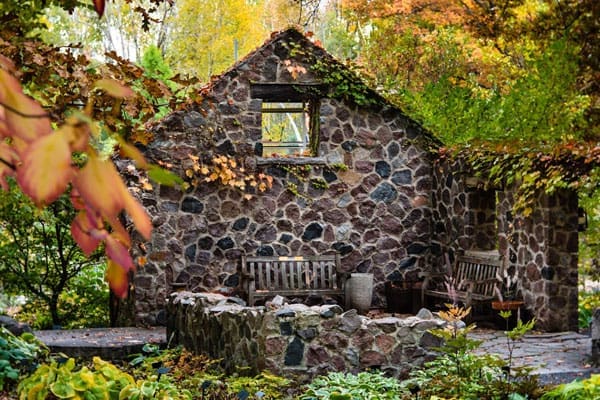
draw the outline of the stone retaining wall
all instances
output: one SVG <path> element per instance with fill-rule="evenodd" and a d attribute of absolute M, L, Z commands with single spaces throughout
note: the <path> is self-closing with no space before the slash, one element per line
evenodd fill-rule
<path fill-rule="evenodd" d="M 246 366 L 251 374 L 265 369 L 277 374 L 301 380 L 306 380 L 329 371 L 349 371 L 356 372 L 370 368 L 380 369 L 394 377 L 406 377 L 411 369 L 434 357 L 431 347 L 440 345 L 439 340 L 427 331 L 444 325 L 439 319 L 414 317 L 403 318 L 389 317 L 373 319 L 358 315 L 355 309 L 344 312 L 338 305 L 308 306 L 297 304 L 274 307 L 248 307 L 231 303 L 229 298 L 216 294 L 181 292 L 171 296 L 167 305 L 168 316 L 167 335 L 172 344 L 181 344 L 191 351 L 223 359 L 224 366 L 229 372 Z"/>

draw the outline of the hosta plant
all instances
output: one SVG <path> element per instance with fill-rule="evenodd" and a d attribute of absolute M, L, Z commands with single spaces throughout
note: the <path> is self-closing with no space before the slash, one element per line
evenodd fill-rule
<path fill-rule="evenodd" d="M 308 386 L 306 392 L 299 398 L 302 400 L 382 400 L 386 399 L 395 400 L 400 400 L 406 398 L 410 398 L 410 391 L 401 389 L 398 379 L 387 377 L 381 372 L 361 372 L 357 374 L 334 372 L 330 372 L 328 375 L 315 378 Z"/>
<path fill-rule="evenodd" d="M 28 372 L 36 363 L 38 358 L 44 355 L 47 351 L 43 345 L 30 333 L 25 333 L 18 337 L 3 327 L 0 327 L 0 390 L 3 390 L 8 384 L 16 382 L 22 374 Z"/>

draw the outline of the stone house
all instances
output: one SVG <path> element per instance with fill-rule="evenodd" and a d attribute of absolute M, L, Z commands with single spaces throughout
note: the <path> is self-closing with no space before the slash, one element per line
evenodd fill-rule
<path fill-rule="evenodd" d="M 167 166 L 193 184 L 186 188 L 160 186 L 139 195 L 153 220 L 154 230 L 152 241 L 135 246 L 135 252 L 146 257 L 147 263 L 138 269 L 133 281 L 127 317 L 149 325 L 164 322 L 165 297 L 179 286 L 194 291 L 236 292 L 240 282 L 239 265 L 241 255 L 304 255 L 340 253 L 343 269 L 348 272 L 373 272 L 375 280 L 373 306 L 385 307 L 384 286 L 385 281 L 418 280 L 420 272 L 442 267 L 443 254 L 475 249 L 484 250 L 499 249 L 524 279 L 523 290 L 528 307 L 546 310 L 537 316 L 541 326 L 551 330 L 572 328 L 572 321 L 563 317 L 576 310 L 576 254 L 572 250 L 572 224 L 573 203 L 567 194 L 557 200 L 540 199 L 542 211 L 507 238 L 502 233 L 509 225 L 510 191 L 483 190 L 468 185 L 468 175 L 435 162 L 436 139 L 366 85 L 327 52 L 294 28 L 273 35 L 266 43 L 213 80 L 183 108 L 167 116 L 152 129 L 153 139 L 143 150 L 149 161 Z M 245 190 L 211 180 L 225 170 L 250 177 Z M 552 227 L 553 213 L 564 203 L 565 222 L 559 230 Z M 263 192 L 257 189 L 262 184 L 273 186 Z M 561 308 L 562 319 L 556 315 L 555 308 Z"/>

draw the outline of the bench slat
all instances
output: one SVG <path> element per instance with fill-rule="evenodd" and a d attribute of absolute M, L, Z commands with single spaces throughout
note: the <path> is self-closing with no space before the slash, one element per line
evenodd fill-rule
<path fill-rule="evenodd" d="M 471 255 L 457 257 L 454 265 L 453 272 L 453 276 L 457 290 L 455 294 L 458 300 L 465 303 L 478 302 L 491 302 L 496 296 L 495 289 L 497 282 L 497 276 L 502 266 L 502 261 L 499 256 L 486 255 L 485 257 L 479 257 Z M 447 290 L 441 290 L 428 287 L 429 276 L 424 282 L 422 296 L 429 296 L 451 300 Z M 465 304 L 467 307 L 471 304 Z"/>
<path fill-rule="evenodd" d="M 344 286 L 342 281 L 338 282 L 339 276 L 339 256 L 329 256 L 287 257 L 278 257 L 242 256 L 242 283 L 248 292 L 249 305 L 254 305 L 254 299 L 274 296 L 278 294 L 288 296 L 331 295 L 344 297 Z"/>

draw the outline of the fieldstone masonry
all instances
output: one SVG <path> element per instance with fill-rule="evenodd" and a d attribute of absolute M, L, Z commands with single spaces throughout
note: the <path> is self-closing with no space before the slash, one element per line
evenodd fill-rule
<path fill-rule="evenodd" d="M 375 278 L 373 306 L 384 307 L 384 284 L 386 280 L 416 279 L 419 271 L 428 265 L 431 239 L 431 214 L 429 204 L 432 170 L 428 147 L 432 138 L 398 110 L 382 102 L 369 106 L 359 106 L 346 99 L 323 97 L 320 101 L 320 139 L 319 156 L 307 165 L 289 165 L 285 159 L 272 160 L 260 158 L 261 120 L 261 99 L 251 98 L 250 82 L 311 82 L 324 80 L 310 71 L 294 80 L 285 67 L 285 60 L 290 57 L 290 43 L 299 44 L 313 52 L 315 59 L 325 60 L 330 57 L 294 29 L 277 36 L 216 80 L 204 93 L 203 100 L 168 116 L 154 130 L 154 139 L 143 152 L 150 161 L 168 163 L 182 176 L 190 163 L 189 155 L 200 156 L 202 162 L 208 162 L 215 153 L 234 156 L 250 170 L 262 171 L 274 177 L 273 188 L 246 201 L 239 191 L 214 183 L 204 183 L 185 191 L 163 186 L 139 196 L 153 218 L 154 231 L 151 242 L 144 245 L 147 264 L 136 273 L 134 294 L 136 320 L 154 324 L 174 283 L 183 285 L 190 290 L 202 292 L 218 290 L 235 291 L 240 281 L 239 264 L 241 255 L 307 255 L 340 253 L 344 272 L 372 272 Z M 300 65 L 305 61 L 301 57 L 295 61 Z"/>
<path fill-rule="evenodd" d="M 385 307 L 384 286 L 386 281 L 417 281 L 422 271 L 443 269 L 445 256 L 471 250 L 499 250 L 509 271 L 518 273 L 527 310 L 538 319 L 538 329 L 553 330 L 577 330 L 577 196 L 567 191 L 539 197 L 534 213 L 528 219 L 512 215 L 513 188 L 486 187 L 460 161 L 451 165 L 433 159 L 430 149 L 438 146 L 431 136 L 400 111 L 369 90 L 362 94 L 374 98 L 374 105 L 358 105 L 349 93 L 341 94 L 332 86 L 320 99 L 318 156 L 306 160 L 264 159 L 261 153 L 261 99 L 252 97 L 251 86 L 256 83 L 322 84 L 331 80 L 325 69 L 312 68 L 315 63 L 342 68 L 334 59 L 293 28 L 275 35 L 269 41 L 211 82 L 184 108 L 169 115 L 152 129 L 153 140 L 142 150 L 149 161 L 166 165 L 183 178 L 191 164 L 190 154 L 208 165 L 213 156 L 223 154 L 233 157 L 250 172 L 264 172 L 274 178 L 272 189 L 246 200 L 240 191 L 214 183 L 202 182 L 185 190 L 162 186 L 138 194 L 153 219 L 153 239 L 145 244 L 138 236 L 135 255 L 145 256 L 147 263 L 136 272 L 124 321 L 154 325 L 164 320 L 166 298 L 172 291 L 182 288 L 199 292 L 219 291 L 238 295 L 240 255 L 307 255 L 340 253 L 343 271 L 374 273 L 373 307 Z M 290 74 L 289 62 L 307 70 L 295 77 Z M 136 177 L 129 175 L 132 188 Z"/>
<path fill-rule="evenodd" d="M 434 224 L 434 236 L 443 252 L 454 254 L 459 251 L 474 250 L 497 250 L 504 260 L 504 267 L 519 278 L 519 294 L 525 302 L 525 311 L 537 320 L 536 328 L 547 331 L 578 331 L 577 271 L 578 231 L 577 218 L 578 214 L 576 193 L 564 190 L 550 195 L 538 194 L 531 216 L 513 215 L 514 195 L 517 187 L 489 188 L 480 180 L 471 177 L 470 172 L 462 163 L 447 165 L 442 164 L 436 170 L 432 200 Z"/>
<path fill-rule="evenodd" d="M 277 374 L 303 380 L 307 380 L 330 371 L 359 371 L 371 368 L 381 369 L 391 376 L 406 377 L 410 370 L 435 356 L 430 347 L 441 345 L 439 339 L 426 331 L 443 326 L 444 322 L 440 319 L 412 317 L 403 319 L 392 317 L 373 319 L 358 315 L 354 309 L 344 312 L 338 305 L 308 306 L 297 304 L 279 307 L 246 307 L 228 302 L 228 297 L 211 294 L 182 292 L 171 296 L 167 307 L 170 318 L 167 327 L 167 334 L 173 344 L 178 343 L 197 353 L 206 354 L 213 358 L 223 359 L 225 369 L 232 371 L 240 367 L 248 367 L 251 374 L 265 369 Z"/>

